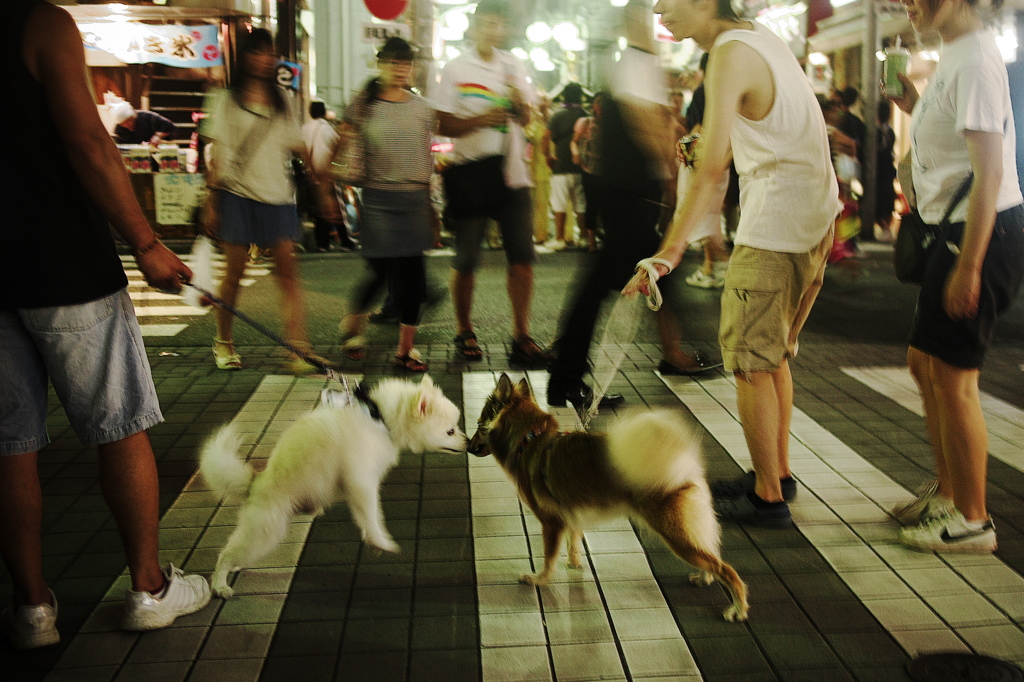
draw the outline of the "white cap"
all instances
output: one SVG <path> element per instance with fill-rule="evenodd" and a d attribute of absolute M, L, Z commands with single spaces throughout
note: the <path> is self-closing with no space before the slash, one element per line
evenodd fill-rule
<path fill-rule="evenodd" d="M 110 115 L 116 126 L 119 125 L 125 121 L 135 116 L 135 111 L 131 105 L 127 102 L 121 102 L 111 107 L 110 111 Z"/>

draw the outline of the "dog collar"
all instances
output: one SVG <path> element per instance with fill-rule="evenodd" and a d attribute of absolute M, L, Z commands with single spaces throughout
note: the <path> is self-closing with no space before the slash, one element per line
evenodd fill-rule
<path fill-rule="evenodd" d="M 384 425 L 384 421 L 379 407 L 377 403 L 369 396 L 368 391 L 362 383 L 354 390 L 354 396 L 367 410 L 372 419 L 380 422 Z"/>

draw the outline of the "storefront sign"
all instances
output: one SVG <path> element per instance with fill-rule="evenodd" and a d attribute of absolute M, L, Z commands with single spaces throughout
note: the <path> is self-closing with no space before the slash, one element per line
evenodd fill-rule
<path fill-rule="evenodd" d="M 364 22 L 362 28 L 362 32 L 363 42 L 367 43 L 380 44 L 393 37 L 399 37 L 407 40 L 411 40 L 411 31 L 408 25 L 400 22 L 376 23 Z"/>
<path fill-rule="evenodd" d="M 363 0 L 366 6 L 373 16 L 388 21 L 395 19 L 404 12 L 408 3 L 407 0 Z"/>
<path fill-rule="evenodd" d="M 124 22 L 82 23 L 78 25 L 86 49 L 107 52 L 123 62 L 131 64 L 156 63 L 177 67 L 189 68 L 219 66 L 224 64 L 222 51 L 219 46 L 219 34 L 217 25 L 186 26 L 182 25 L 151 25 L 124 21 Z"/>
<path fill-rule="evenodd" d="M 301 80 L 302 68 L 300 64 L 284 60 L 280 60 L 277 66 L 277 83 L 282 87 L 290 89 L 297 92 L 301 86 Z"/>
<path fill-rule="evenodd" d="M 153 174 L 156 222 L 162 225 L 186 225 L 192 222 L 194 208 L 205 200 L 206 192 L 205 177 L 200 173 L 170 173 L 162 172 Z"/>

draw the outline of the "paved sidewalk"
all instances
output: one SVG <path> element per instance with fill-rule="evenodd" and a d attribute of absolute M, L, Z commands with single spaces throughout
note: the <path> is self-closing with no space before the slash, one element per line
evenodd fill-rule
<path fill-rule="evenodd" d="M 918 398 L 905 368 L 905 337 L 914 291 L 895 285 L 886 253 L 865 260 L 866 276 L 854 282 L 832 273 L 804 332 L 794 370 L 793 468 L 800 485 L 793 530 L 775 531 L 723 525 L 723 554 L 750 586 L 750 621 L 728 624 L 720 616 L 728 601 L 722 587 L 695 588 L 686 580 L 690 571 L 651 534 L 622 521 L 587 533 L 585 570 L 560 569 L 553 585 L 539 590 L 516 581 L 540 559 L 537 524 L 491 458 L 441 454 L 405 455 L 382 487 L 387 525 L 403 551 L 395 556 L 366 551 L 343 505 L 318 518 L 298 517 L 279 551 L 235 579 L 236 598 L 213 604 L 165 630 L 139 635 L 115 629 L 126 581 L 121 543 L 99 491 L 94 450 L 82 448 L 52 396 L 49 426 L 53 444 L 39 457 L 45 497 L 44 571 L 60 601 L 61 645 L 17 654 L 0 637 L 0 669 L 5 680 L 310 681 L 674 679 L 690 681 L 905 681 L 905 666 L 919 651 L 973 651 L 1024 664 L 1024 315 L 1020 306 L 1005 320 L 981 379 L 991 447 L 989 498 L 1001 549 L 992 557 L 941 557 L 907 551 L 895 543 L 896 527 L 885 511 L 929 477 L 931 459 Z M 195 474 L 198 445 L 220 423 L 238 421 L 254 458 L 267 457 L 277 435 L 297 416 L 315 406 L 323 380 L 282 376 L 283 352 L 260 344 L 239 347 L 248 369 L 233 373 L 215 371 L 210 356 L 211 316 L 201 316 L 175 337 L 147 340 L 166 422 L 150 430 L 161 473 L 162 551 L 165 560 L 208 575 L 234 523 L 235 508 L 222 504 Z M 635 343 L 602 346 L 595 374 L 602 378 L 612 357 L 625 355 L 611 385 L 633 406 L 671 406 L 692 418 L 702 437 L 709 478 L 733 476 L 747 468 L 749 456 L 737 419 L 733 378 L 717 372 L 694 379 L 659 376 L 654 370 L 661 356 L 652 319 L 646 316 Z M 461 408 L 469 431 L 499 372 L 509 370 L 502 254 L 489 254 L 478 288 L 478 317 L 486 358 L 468 365 L 452 354 L 449 303 L 434 311 L 417 336 L 433 379 Z M 303 267 L 316 349 L 329 358 L 343 293 L 362 272 L 357 258 L 305 258 Z M 579 256 L 556 254 L 539 260 L 534 335 L 551 339 Z M 693 346 L 715 355 L 716 292 L 685 291 L 692 318 L 682 321 Z M 374 380 L 390 375 L 395 329 L 374 327 L 368 361 L 342 363 L 342 370 Z M 276 329 L 273 283 L 262 276 L 246 294 L 246 310 Z M 546 372 L 524 374 L 542 397 Z M 555 410 L 564 428 L 572 428 L 572 411 Z M 9 594 L 9 576 L 0 568 L 0 598 Z M 242 327 L 237 337 L 244 345 L 259 337 Z M 603 429 L 614 414 L 601 414 L 592 427 Z M 445 264 L 434 258 L 433 273 L 441 281 Z"/>
<path fill-rule="evenodd" d="M 538 526 L 490 458 L 434 454 L 404 456 L 383 487 L 385 514 L 402 554 L 380 556 L 363 548 L 344 508 L 295 520 L 286 543 L 259 566 L 239 574 L 234 600 L 218 601 L 166 630 L 139 635 L 115 630 L 125 580 L 120 545 L 96 484 L 94 454 L 78 445 L 55 403 L 50 427 L 55 442 L 40 459 L 46 497 L 46 571 L 60 600 L 60 646 L 19 654 L 0 642 L 0 664 L 10 680 L 483 680 L 681 679 L 686 680 L 902 680 L 912 654 L 933 650 L 975 651 L 1024 664 L 1024 452 L 1024 351 L 997 347 L 983 379 L 993 447 L 989 490 L 1001 548 L 995 557 L 946 557 L 908 552 L 894 543 L 896 528 L 884 510 L 927 477 L 930 456 L 902 362 L 903 349 L 876 345 L 805 344 L 795 366 L 794 469 L 801 486 L 794 512 L 798 528 L 782 532 L 724 525 L 723 553 L 750 586 L 751 616 L 747 624 L 727 624 L 720 615 L 728 600 L 721 587 L 695 588 L 685 579 L 689 571 L 657 539 L 622 522 L 587 534 L 588 567 L 581 572 L 561 568 L 555 584 L 538 590 L 515 582 L 539 560 Z M 317 401 L 322 379 L 296 379 L 276 373 L 283 356 L 274 348 L 240 348 L 252 369 L 228 374 L 214 370 L 205 349 L 151 357 L 167 421 L 151 431 L 161 470 L 164 559 L 207 574 L 233 525 L 235 509 L 220 503 L 194 474 L 197 446 L 214 427 L 232 418 L 241 423 L 256 457 L 265 457 L 276 434 Z M 633 405 L 671 405 L 691 414 L 703 433 L 710 478 L 737 474 L 747 465 L 745 446 L 735 414 L 735 391 L 731 378 L 715 372 L 697 380 L 662 377 L 652 370 L 660 356 L 655 345 L 631 344 L 613 385 Z M 471 366 L 450 358 L 448 346 L 428 346 L 433 378 L 464 410 L 470 428 L 499 371 L 509 370 L 502 347 L 489 347 L 486 361 Z M 362 368 L 370 381 L 391 373 L 388 347 L 380 346 Z M 542 397 L 547 374 L 531 371 L 527 376 Z M 600 429 L 612 415 L 600 415 L 594 426 Z M 572 412 L 558 412 L 567 425 Z"/>

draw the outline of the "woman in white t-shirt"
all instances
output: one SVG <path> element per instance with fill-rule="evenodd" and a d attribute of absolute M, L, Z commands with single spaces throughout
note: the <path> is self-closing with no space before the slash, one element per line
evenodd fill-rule
<path fill-rule="evenodd" d="M 985 27 L 976 0 L 902 0 L 917 33 L 937 32 L 943 41 L 941 59 L 932 80 L 920 96 L 907 78 L 901 78 L 906 93 L 892 100 L 912 117 L 913 182 L 920 214 L 926 223 L 939 224 L 957 190 L 973 175 L 969 197 L 952 211 L 950 226 L 929 256 L 912 328 L 907 362 L 923 396 L 928 432 L 935 455 L 938 480 L 911 503 L 893 510 L 898 520 L 907 526 L 900 531 L 900 541 L 913 549 L 983 553 L 997 549 L 995 530 L 986 508 L 987 432 L 979 396 L 980 369 L 998 315 L 1012 303 L 1024 276 L 1024 208 L 1015 163 L 1015 132 L 1006 71 L 992 31 Z"/>
<path fill-rule="evenodd" d="M 219 240 L 227 263 L 218 296 L 231 305 L 236 304 L 250 244 L 274 250 L 274 275 L 282 292 L 286 338 L 298 348 L 309 349 L 306 318 L 293 244 L 301 235 L 295 200 L 295 189 L 291 161 L 294 156 L 303 157 L 311 169 L 293 102 L 275 82 L 277 57 L 270 32 L 257 28 L 239 40 L 238 71 L 230 89 L 211 92 L 207 97 L 202 135 L 216 144 L 207 180 L 211 193 L 202 217 L 204 233 Z M 212 347 L 216 364 L 222 370 L 242 369 L 241 357 L 234 351 L 232 335 L 233 316 L 219 307 L 216 311 L 217 336 Z M 316 367 L 292 356 L 287 369 L 296 373 L 310 373 Z"/>

